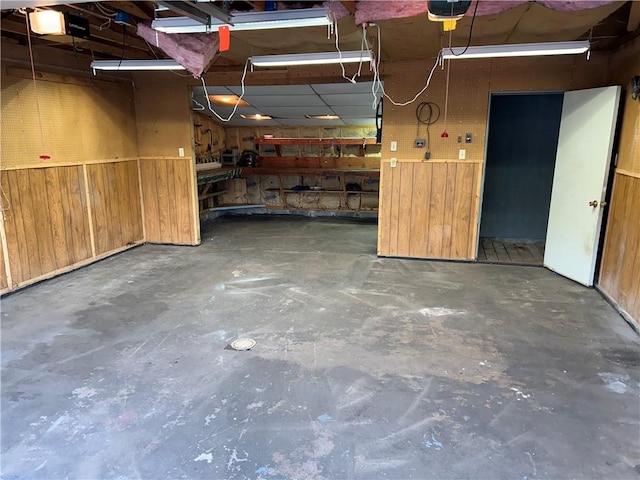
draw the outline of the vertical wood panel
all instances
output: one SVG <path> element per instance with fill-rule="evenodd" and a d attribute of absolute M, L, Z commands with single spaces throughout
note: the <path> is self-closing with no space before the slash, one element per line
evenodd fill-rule
<path fill-rule="evenodd" d="M 390 235 L 391 227 L 390 223 L 391 219 L 391 182 L 392 170 L 388 162 L 381 162 L 380 183 L 380 194 L 378 220 L 378 255 L 390 255 Z"/>
<path fill-rule="evenodd" d="M 414 163 L 403 163 L 399 171 L 400 177 L 400 195 L 398 209 L 398 216 L 405 220 L 399 223 L 398 228 L 398 239 L 397 256 L 408 256 L 410 251 L 411 229 L 411 213 L 414 200 L 413 195 L 413 187 Z"/>
<path fill-rule="evenodd" d="M 128 244 L 143 240 L 142 211 L 141 206 L 138 164 L 136 160 L 135 162 L 127 162 L 127 176 L 128 204 L 130 211 L 130 215 L 128 215 L 129 223 L 129 236 L 123 240 Z"/>
<path fill-rule="evenodd" d="M 157 183 L 156 160 L 140 160 L 141 174 L 141 181 L 143 196 L 143 200 L 145 211 L 145 224 L 147 241 L 154 242 L 159 242 L 161 238 L 159 222 L 159 212 L 160 206 L 158 202 L 157 187 Z"/>
<path fill-rule="evenodd" d="M 599 280 L 599 285 L 605 293 L 611 297 L 640 326 L 640 276 L 638 272 L 640 268 L 640 217 L 637 210 L 640 203 L 640 179 L 630 176 L 617 173 L 615 177 L 604 245 L 602 262 Z"/>
<path fill-rule="evenodd" d="M 472 216 L 473 199 L 474 193 L 476 164 L 468 164 L 460 163 L 457 168 L 456 177 L 456 190 L 453 208 L 453 216 L 451 258 L 471 259 L 470 249 L 471 239 L 471 222 L 476 220 Z"/>
<path fill-rule="evenodd" d="M 61 178 L 64 178 L 63 185 L 63 190 L 67 195 L 67 202 L 63 203 L 65 223 L 67 227 L 67 234 L 71 239 L 68 244 L 73 244 L 73 255 L 71 258 L 73 264 L 90 258 L 92 254 L 91 239 L 89 221 L 87 210 L 88 199 L 85 192 L 83 166 L 77 166 L 75 167 L 66 167 L 61 170 Z"/>
<path fill-rule="evenodd" d="M 455 194 L 457 190 L 456 178 L 457 176 L 458 164 L 454 163 L 447 163 L 447 173 L 445 189 L 444 217 L 443 224 L 443 235 L 441 256 L 444 258 L 452 258 L 452 238 L 454 230 L 454 208 Z"/>
<path fill-rule="evenodd" d="M 7 272 L 5 266 L 4 252 L 5 253 L 3 242 L 0 242 L 0 290 L 4 290 L 8 287 Z M 4 222 L 1 218 L 0 222 Z"/>
<path fill-rule="evenodd" d="M 390 201 L 389 248 L 389 255 L 394 256 L 398 254 L 398 231 L 401 220 L 399 216 L 400 194 L 401 194 L 400 187 L 400 170 L 402 167 L 402 163 L 398 163 L 395 167 L 391 168 L 391 197 Z"/>
<path fill-rule="evenodd" d="M 92 211 L 92 219 L 95 242 L 96 254 L 101 254 L 110 251 L 111 242 L 107 220 L 108 215 L 103 172 L 103 167 L 100 163 L 95 165 L 87 165 L 87 175 L 90 207 Z"/>
<path fill-rule="evenodd" d="M 177 241 L 184 244 L 191 243 L 189 239 L 191 238 L 193 221 L 192 215 L 195 213 L 194 209 L 189 207 L 193 204 L 191 197 L 191 191 L 190 184 L 194 183 L 190 175 L 189 161 L 183 161 L 181 162 L 175 162 L 174 166 L 175 184 L 175 198 L 180 200 L 185 205 L 179 205 L 176 209 L 176 218 L 175 222 L 177 229 Z"/>
<path fill-rule="evenodd" d="M 172 209 L 170 193 L 168 190 L 168 174 L 167 163 L 172 160 L 158 160 L 156 163 L 156 173 L 157 195 L 156 201 L 159 207 L 158 214 L 160 238 L 157 240 L 161 242 L 172 243 L 173 239 L 171 236 L 169 212 Z"/>
<path fill-rule="evenodd" d="M 446 163 L 434 163 L 432 169 L 433 169 L 431 185 L 430 207 L 429 220 L 429 227 L 427 239 L 427 258 L 443 258 L 442 253 L 443 234 L 444 228 L 446 185 L 448 166 Z"/>
<path fill-rule="evenodd" d="M 183 210 L 177 203 L 178 195 L 176 191 L 176 170 L 180 170 L 180 164 L 176 165 L 177 162 L 169 160 L 165 162 L 166 166 L 166 177 L 167 199 L 167 217 L 168 221 L 167 232 L 171 243 L 179 243 L 179 233 L 177 219 L 178 211 Z"/>
<path fill-rule="evenodd" d="M 46 196 L 48 199 L 48 206 L 51 217 L 51 225 L 54 256 L 56 268 L 62 268 L 71 264 L 70 258 L 70 254 L 72 247 L 67 244 L 67 240 L 62 203 L 62 188 L 59 176 L 60 169 L 56 168 L 46 168 L 44 172 L 46 188 Z"/>
<path fill-rule="evenodd" d="M 14 191 L 17 189 L 16 171 L 3 171 L 0 176 L 2 184 L 2 188 L 7 198 L 3 200 L 7 202 L 5 214 L 5 232 L 7 239 L 7 250 L 12 277 L 14 283 L 18 283 L 25 278 L 29 278 L 30 272 L 30 268 L 26 252 L 26 248 L 18 248 L 19 245 L 26 245 L 25 237 L 22 218 L 14 204 L 14 200 L 17 196 Z"/>
<path fill-rule="evenodd" d="M 36 228 L 34 212 L 34 204 L 31 192 L 31 187 L 28 170 L 16 171 L 17 191 L 18 195 L 14 195 L 14 190 L 12 187 L 12 192 L 13 196 L 12 203 L 16 217 L 22 218 L 24 233 L 25 243 L 17 245 L 17 249 L 24 249 L 26 260 L 29 266 L 29 278 L 37 277 L 43 273 L 40 261 L 40 255 L 36 233 Z"/>
<path fill-rule="evenodd" d="M 44 169 L 29 169 L 29 180 L 31 187 L 31 193 L 33 201 L 33 215 L 35 226 L 35 235 L 37 240 L 40 257 L 41 270 L 41 274 L 56 270 L 57 269 L 53 245 L 54 240 L 51 225 L 53 219 L 50 211 L 46 194 L 46 186 Z"/>
<path fill-rule="evenodd" d="M 414 173 L 412 190 L 413 192 L 413 202 L 410 221 L 411 225 L 411 241 L 408 255 L 411 257 L 426 257 L 426 236 L 428 228 L 431 175 L 432 170 L 431 164 L 423 163 L 418 163 L 414 165 Z"/>

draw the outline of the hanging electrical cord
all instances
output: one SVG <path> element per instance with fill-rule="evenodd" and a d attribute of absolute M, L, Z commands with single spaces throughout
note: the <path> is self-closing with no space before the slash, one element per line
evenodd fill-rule
<path fill-rule="evenodd" d="M 430 157 L 430 126 L 436 123 L 440 117 L 440 108 L 435 102 L 421 102 L 416 109 L 417 129 L 417 137 L 420 137 L 420 125 L 426 125 L 427 136 L 426 149 L 426 154 Z M 424 114 L 428 112 L 428 116 Z"/>
<path fill-rule="evenodd" d="M 36 108 L 40 133 L 42 150 L 45 151 L 45 144 L 44 137 L 41 114 L 39 103 L 39 98 L 36 77 L 31 38 L 31 32 L 28 15 L 26 10 L 20 10 L 25 16 L 27 36 L 30 58 L 31 67 L 34 89 Z M 40 160 L 46 160 L 51 159 L 49 155 L 43 153 L 39 157 Z"/>
<path fill-rule="evenodd" d="M 208 110 L 216 116 L 220 121 L 225 122 L 229 122 L 234 115 L 241 101 L 245 94 L 245 80 L 250 62 L 250 58 L 248 58 L 245 63 L 243 74 L 241 78 L 241 94 L 238 98 L 234 106 L 232 111 L 228 117 L 224 118 L 214 111 L 211 105 L 204 77 L 200 75 L 200 79 L 202 83 L 207 104 Z"/>
<path fill-rule="evenodd" d="M 378 54 L 376 59 L 371 64 L 374 74 L 374 86 L 373 88 L 374 98 L 377 98 L 377 92 L 382 92 L 383 96 L 389 100 L 394 106 L 406 106 L 416 101 L 428 88 L 434 73 L 438 65 L 441 65 L 442 59 L 442 52 L 439 52 L 427 78 L 425 85 L 412 99 L 405 102 L 400 102 L 396 101 L 387 94 L 382 83 L 380 76 L 379 66 L 380 64 L 381 38 L 380 27 L 376 24 L 369 24 L 369 26 L 374 26 L 377 28 L 378 38 Z M 368 41 L 365 36 L 365 42 L 366 48 L 369 48 Z"/>
<path fill-rule="evenodd" d="M 339 62 L 342 72 L 342 78 L 352 83 L 356 83 L 355 79 L 361 75 L 362 66 L 364 62 L 361 56 L 358 69 L 352 77 L 348 77 L 342 60 L 342 52 L 339 46 L 339 36 L 338 23 L 337 19 L 333 19 L 332 29 L 335 34 L 335 46 L 339 56 Z M 362 27 L 363 33 L 361 43 L 361 51 L 364 51 L 366 33 L 364 23 Z"/>
<path fill-rule="evenodd" d="M 476 16 L 477 11 L 479 2 L 481 0 L 476 0 L 474 11 L 472 17 L 469 34 L 466 46 L 462 52 L 458 54 L 455 54 L 451 48 L 451 43 L 449 46 L 451 53 L 455 56 L 461 56 L 465 54 L 470 46 L 472 38 L 472 34 Z M 452 5 L 452 10 L 453 8 L 453 3 Z M 451 30 L 450 33 L 451 35 Z"/>

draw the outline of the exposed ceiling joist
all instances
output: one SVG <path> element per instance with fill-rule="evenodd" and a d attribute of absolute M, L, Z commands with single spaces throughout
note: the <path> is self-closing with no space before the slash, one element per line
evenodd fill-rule
<path fill-rule="evenodd" d="M 341 4 L 348 10 L 350 14 L 354 15 L 356 12 L 356 7 L 355 0 L 341 0 Z"/>
<path fill-rule="evenodd" d="M 209 15 L 197 8 L 192 4 L 185 1 L 158 0 L 156 3 L 169 9 L 174 12 L 192 19 L 204 25 L 209 25 Z"/>
<path fill-rule="evenodd" d="M 229 24 L 233 24 L 232 18 L 234 17 L 227 12 L 219 8 L 211 3 L 201 2 L 197 2 L 193 5 L 198 9 L 207 14 L 224 22 Z"/>
<path fill-rule="evenodd" d="M 631 7 L 628 20 L 627 27 L 627 32 L 633 32 L 640 27 L 640 1 L 631 1 Z"/>

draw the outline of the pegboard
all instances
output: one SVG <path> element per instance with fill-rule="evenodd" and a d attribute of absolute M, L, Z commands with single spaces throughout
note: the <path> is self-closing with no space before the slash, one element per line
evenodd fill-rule
<path fill-rule="evenodd" d="M 431 146 L 431 161 L 458 161 L 459 149 L 466 149 L 466 161 L 482 162 L 484 158 L 489 98 L 491 92 L 514 91 L 568 90 L 578 88 L 587 88 L 606 84 L 606 56 L 598 55 L 589 62 L 582 58 L 554 58 L 548 57 L 526 58 L 462 60 L 451 61 L 446 129 L 448 137 L 443 139 L 441 135 L 445 129 L 445 100 L 447 68 L 436 68 L 429 88 L 412 104 L 405 106 L 396 106 L 385 100 L 383 118 L 383 135 L 382 154 L 385 159 L 395 157 L 400 160 L 419 161 L 423 159 L 427 148 L 414 148 L 414 139 L 427 137 L 426 126 L 417 124 L 416 109 L 420 102 L 434 102 L 440 107 L 441 113 L 439 120 L 430 127 Z M 417 62 L 399 62 L 391 65 L 385 78 L 385 90 L 397 102 L 404 102 L 411 99 L 424 85 L 434 62 L 421 61 Z M 466 144 L 464 140 L 466 133 L 472 133 L 472 143 Z M 390 152 L 390 141 L 397 141 L 397 151 Z M 460 135 L 463 143 L 457 143 Z"/>
<path fill-rule="evenodd" d="M 136 123 L 132 89 L 129 84 L 118 84 L 80 85 L 38 80 L 35 88 L 32 80 L 6 75 L 3 70 L 1 103 L 2 109 L 2 130 L 1 134 L 2 168 L 8 168 L 64 164 L 76 164 L 94 160 L 137 157 Z M 41 135 L 36 99 L 38 98 L 42 129 Z M 50 155 L 50 160 L 40 160 L 39 155 Z"/>

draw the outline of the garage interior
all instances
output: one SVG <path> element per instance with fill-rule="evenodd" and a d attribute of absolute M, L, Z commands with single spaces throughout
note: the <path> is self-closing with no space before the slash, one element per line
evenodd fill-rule
<path fill-rule="evenodd" d="M 333 1 L 329 2 L 37 2 L 39 10 L 63 12 L 65 34 L 34 34 L 34 2 L 2 1 L 2 126 L 0 254 L 2 478 L 224 478 L 228 479 L 637 478 L 640 471 L 640 167 L 640 1 L 565 2 L 553 1 L 470 2 L 451 35 L 427 15 L 434 2 Z M 154 33 L 153 23 L 168 18 L 258 14 L 312 16 L 324 10 L 329 25 L 187 33 Z M 442 59 L 444 48 L 570 41 L 589 41 L 588 54 Z M 372 62 L 258 67 L 259 56 L 338 51 L 372 51 Z M 91 64 L 102 61 L 178 61 L 187 71 L 103 71 Z M 595 197 L 586 187 L 597 170 L 601 189 Z M 247 351 L 231 348 L 239 338 L 255 341 Z M 591 151 L 603 158 L 598 170 L 586 164 Z M 595 110 L 585 100 L 606 98 Z M 570 213 L 573 197 L 582 210 Z M 585 211 L 592 224 L 579 224 Z"/>

